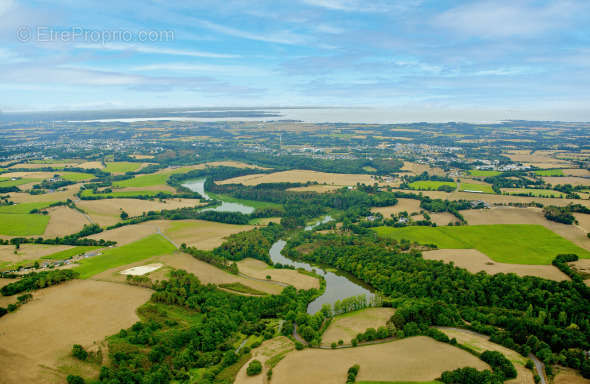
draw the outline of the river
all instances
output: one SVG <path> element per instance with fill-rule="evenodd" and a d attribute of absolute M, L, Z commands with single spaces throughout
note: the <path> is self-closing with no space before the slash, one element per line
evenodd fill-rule
<path fill-rule="evenodd" d="M 301 268 L 307 271 L 314 271 L 319 275 L 323 276 L 326 282 L 326 287 L 324 293 L 309 304 L 307 311 L 310 315 L 319 311 L 325 303 L 332 305 L 337 301 L 353 296 L 366 295 L 368 299 L 372 298 L 373 294 L 368 287 L 363 286 L 360 282 L 355 282 L 352 277 L 326 269 L 322 266 L 315 266 L 311 264 L 292 260 L 280 254 L 287 242 L 283 240 L 278 240 L 272 246 L 269 251 L 272 262 L 292 266 L 296 268 Z M 220 206 L 207 209 L 223 212 L 230 212 L 235 211 L 247 214 L 254 212 L 254 208 L 240 203 L 222 201 Z M 186 181 L 183 186 L 194 192 L 198 193 L 206 199 L 211 200 L 204 189 L 204 185 L 205 179 Z M 311 230 L 315 227 L 333 220 L 331 216 L 326 216 L 314 224 L 306 226 L 304 230 Z"/>

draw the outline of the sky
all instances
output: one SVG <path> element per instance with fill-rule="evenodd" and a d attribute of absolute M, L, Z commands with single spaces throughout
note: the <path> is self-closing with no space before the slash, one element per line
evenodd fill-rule
<path fill-rule="evenodd" d="M 446 111 L 456 111 L 456 120 L 484 111 L 532 119 L 536 117 L 590 121 L 590 2 L 586 0 L 505 0 L 487 1 L 436 0 L 222 0 L 117 0 L 94 1 L 76 0 L 0 0 L 0 110 L 7 111 L 208 106 L 369 106 L 401 111 Z"/>

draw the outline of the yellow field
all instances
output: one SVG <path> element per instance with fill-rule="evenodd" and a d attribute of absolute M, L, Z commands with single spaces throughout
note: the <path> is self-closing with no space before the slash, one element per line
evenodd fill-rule
<path fill-rule="evenodd" d="M 572 169 L 564 169 L 563 171 L 564 175 L 569 176 L 586 177 L 590 177 L 590 171 L 586 169 L 583 169 L 576 168 Z"/>
<path fill-rule="evenodd" d="M 570 280 L 568 276 L 552 265 L 528 265 L 499 263 L 492 260 L 489 257 L 475 249 L 443 249 L 423 252 L 423 258 L 429 260 L 439 260 L 448 263 L 452 262 L 458 267 L 464 268 L 473 273 L 484 271 L 489 274 L 508 273 L 514 273 L 520 276 L 534 276 L 557 281 Z"/>
<path fill-rule="evenodd" d="M 418 336 L 381 344 L 351 348 L 331 350 L 309 349 L 289 353 L 273 370 L 273 382 L 284 384 L 315 383 L 330 384 L 340 384 L 345 382 L 348 368 L 355 364 L 360 364 L 360 370 L 356 381 L 430 381 L 440 376 L 442 372 L 468 366 L 480 369 L 490 369 L 488 365 L 469 353 L 445 343 L 438 342 L 428 337 Z"/>
<path fill-rule="evenodd" d="M 558 372 L 554 379 L 553 384 L 590 384 L 590 380 L 582 377 L 579 372 L 569 368 L 561 367 L 557 367 Z"/>
<path fill-rule="evenodd" d="M 125 226 L 110 230 L 104 231 L 100 233 L 89 236 L 89 238 L 98 240 L 100 239 L 116 241 L 118 246 L 124 245 L 141 239 L 149 235 L 156 233 L 160 222 L 158 221 L 149 221 L 143 223 Z"/>
<path fill-rule="evenodd" d="M 6 262 L 15 263 L 26 260 L 36 260 L 42 257 L 58 252 L 73 248 L 73 246 L 63 245 L 28 244 L 21 244 L 17 254 L 14 254 L 15 246 L 13 245 L 0 245 L 0 262 Z"/>
<path fill-rule="evenodd" d="M 340 188 L 340 186 L 330 185 L 309 185 L 311 186 L 300 187 L 290 188 L 286 190 L 288 191 L 303 192 L 317 192 L 322 193 L 331 192 Z"/>
<path fill-rule="evenodd" d="M 201 205 L 200 200 L 188 199 L 169 199 L 162 202 L 158 200 L 124 199 L 105 199 L 101 200 L 81 200 L 75 204 L 85 211 L 93 220 L 101 225 L 112 225 L 120 221 L 120 215 L 122 210 L 126 212 L 131 216 L 140 216 L 143 212 L 154 211 L 159 211 L 165 209 L 170 210 L 185 207 L 189 207 Z"/>
<path fill-rule="evenodd" d="M 590 240 L 586 235 L 586 231 L 576 226 L 563 224 L 547 220 L 543 215 L 542 209 L 538 208 L 495 207 L 491 209 L 462 211 L 462 214 L 470 225 L 503 224 L 535 224 L 542 225 L 548 229 L 569 240 L 581 247 L 590 250 Z"/>
<path fill-rule="evenodd" d="M 83 214 L 76 210 L 63 206 L 50 208 L 48 210 L 50 218 L 49 223 L 43 235 L 43 236 L 48 238 L 59 237 L 78 232 L 82 229 L 85 224 L 91 224 L 87 218 Z"/>
<path fill-rule="evenodd" d="M 60 359 L 70 353 L 73 343 L 87 346 L 132 325 L 138 318 L 135 312 L 136 308 L 147 301 L 151 294 L 151 290 L 125 285 L 87 280 L 76 280 L 35 292 L 33 301 L 9 316 L 5 316 L 0 319 L 0 364 L 2 368 L 2 383 L 44 383 L 65 382 L 65 377 L 56 370 Z"/>
<path fill-rule="evenodd" d="M 455 223 L 456 222 L 460 220 L 449 212 L 440 212 L 438 213 L 430 213 L 431 219 L 432 222 L 437 224 L 437 226 L 445 226 L 449 224 L 449 222 Z"/>
<path fill-rule="evenodd" d="M 159 262 L 176 269 L 183 269 L 197 276 L 203 284 L 225 284 L 238 282 L 253 289 L 271 294 L 280 294 L 284 287 L 275 283 L 250 279 L 240 276 L 231 274 L 202 261 L 198 260 L 187 254 L 179 252 L 170 255 L 166 255 L 158 258 Z M 164 278 L 162 269 L 152 273 L 155 280 L 158 276 L 160 280 Z M 150 259 L 146 264 L 155 262 L 155 260 Z"/>
<path fill-rule="evenodd" d="M 285 269 L 274 269 L 262 261 L 250 258 L 248 258 L 238 262 L 238 268 L 240 272 L 249 276 L 259 279 L 266 279 L 266 276 L 271 276 L 271 280 L 286 283 L 300 289 L 308 290 L 314 288 L 319 288 L 319 280 L 311 276 L 300 273 L 295 270 Z"/>
<path fill-rule="evenodd" d="M 31 195 L 27 193 L 15 192 L 9 193 L 10 200 L 16 203 L 48 202 L 63 201 L 69 199 L 74 200 L 76 199 L 74 195 L 77 193 L 80 187 L 79 185 L 69 185 L 55 192 L 37 195 Z"/>
<path fill-rule="evenodd" d="M 517 378 L 507 381 L 507 383 L 522 384 L 533 384 L 534 382 L 532 372 L 524 367 L 526 363 L 527 359 L 515 351 L 489 341 L 488 337 L 454 329 L 442 328 L 441 330 L 451 338 L 455 338 L 459 343 L 470 347 L 480 353 L 486 350 L 498 351 L 511 361 L 512 361 L 517 371 Z"/>
<path fill-rule="evenodd" d="M 293 342 L 285 336 L 281 336 L 264 341 L 261 346 L 252 351 L 252 359 L 246 363 L 238 373 L 236 377 L 235 384 L 261 384 L 265 383 L 266 373 L 268 368 L 265 364 L 267 360 L 274 356 L 293 350 L 294 346 Z M 252 376 L 248 376 L 246 372 L 249 362 L 254 359 L 259 360 L 263 365 L 263 370 L 260 375 Z"/>
<path fill-rule="evenodd" d="M 328 173 L 304 170 L 293 170 L 289 171 L 277 172 L 269 174 L 256 174 L 243 176 L 221 181 L 219 184 L 232 184 L 255 185 L 266 183 L 295 182 L 317 182 L 322 184 L 326 184 L 342 186 L 353 186 L 358 183 L 373 184 L 375 181 L 371 175 L 364 174 L 344 174 Z"/>
<path fill-rule="evenodd" d="M 379 207 L 375 207 L 371 208 L 371 211 L 377 213 L 381 213 L 384 218 L 390 218 L 393 213 L 397 214 L 405 210 L 409 214 L 415 212 L 420 212 L 420 201 L 415 199 L 399 198 L 397 204 L 393 206 Z"/>
<path fill-rule="evenodd" d="M 432 175 L 445 176 L 446 172 L 442 169 L 437 167 L 434 168 L 429 166 L 429 165 L 410 162 L 405 162 L 401 170 L 408 171 L 406 174 L 414 175 L 418 175 L 424 172 L 428 172 L 428 174 Z"/>
<path fill-rule="evenodd" d="M 590 186 L 590 178 L 575 177 L 567 176 L 562 177 L 544 177 L 542 178 L 545 182 L 553 185 L 566 184 L 570 184 L 574 186 L 582 185 L 585 186 Z"/>
<path fill-rule="evenodd" d="M 508 157 L 515 162 L 520 162 L 525 165 L 534 166 L 542 169 L 545 168 L 560 168 L 571 166 L 571 163 L 567 161 L 558 159 L 551 157 L 554 153 L 554 151 L 536 151 L 531 155 L 529 150 L 514 150 L 504 154 Z"/>
<path fill-rule="evenodd" d="M 362 333 L 368 328 L 373 328 L 377 329 L 381 326 L 385 326 L 395 311 L 393 308 L 383 308 L 369 308 L 354 312 L 336 316 L 332 321 L 322 336 L 322 345 L 329 346 L 334 342 L 341 340 L 346 344 L 350 344 L 350 342 L 358 333 Z"/>
<path fill-rule="evenodd" d="M 179 245 L 183 243 L 204 250 L 211 250 L 222 244 L 225 238 L 230 235 L 236 233 L 251 230 L 254 226 L 247 225 L 237 225 L 198 220 L 181 220 L 177 221 L 157 221 L 156 224 L 161 226 L 163 232 Z"/>

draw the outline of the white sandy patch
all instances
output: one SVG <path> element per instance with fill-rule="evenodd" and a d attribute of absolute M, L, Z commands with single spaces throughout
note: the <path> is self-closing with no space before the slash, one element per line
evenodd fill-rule
<path fill-rule="evenodd" d="M 155 263 L 157 264 L 152 264 L 141 266 L 130 268 L 120 272 L 121 274 L 126 275 L 141 276 L 147 274 L 156 270 L 162 267 L 164 265 L 160 263 Z"/>

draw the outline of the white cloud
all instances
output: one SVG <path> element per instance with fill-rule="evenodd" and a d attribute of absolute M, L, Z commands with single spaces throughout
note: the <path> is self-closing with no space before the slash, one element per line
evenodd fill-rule
<path fill-rule="evenodd" d="M 131 68 L 132 71 L 142 72 L 147 71 L 166 71 L 189 72 L 205 72 L 232 75 L 237 75 L 241 76 L 246 75 L 252 75 L 267 76 L 271 74 L 269 71 L 253 67 L 245 66 L 219 65 L 181 63 L 165 63 L 161 64 L 152 64 L 136 66 Z"/>
<path fill-rule="evenodd" d="M 362 0 L 302 0 L 303 3 L 313 6 L 337 11 L 358 12 L 389 12 L 396 11 L 401 12 L 415 7 L 420 4 L 423 0 L 404 0 L 400 1 L 392 0 L 374 0 L 370 1 Z"/>
<path fill-rule="evenodd" d="M 14 0 L 0 0 L 0 16 L 1 16 L 8 12 L 14 5 Z"/>
<path fill-rule="evenodd" d="M 446 11 L 436 17 L 434 21 L 435 25 L 451 29 L 462 34 L 473 35 L 487 38 L 519 36 L 528 37 L 537 35 L 549 30 L 565 25 L 580 11 L 581 3 L 575 0 L 554 0 L 543 6 L 533 6 L 532 2 L 523 0 L 505 1 L 486 1 L 466 4 Z"/>
<path fill-rule="evenodd" d="M 192 50 L 186 50 L 166 48 L 151 46 L 133 44 L 119 43 L 107 43 L 105 44 L 78 44 L 74 48 L 83 49 L 106 50 L 111 51 L 123 51 L 145 53 L 152 54 L 169 55 L 186 56 L 210 58 L 234 58 L 241 57 L 238 55 L 207 52 Z"/>
<path fill-rule="evenodd" d="M 213 31 L 223 34 L 250 40 L 262 41 L 264 42 L 294 45 L 305 43 L 306 40 L 303 36 L 286 31 L 263 33 L 254 33 L 218 24 L 203 20 L 198 23 L 204 27 Z"/>

